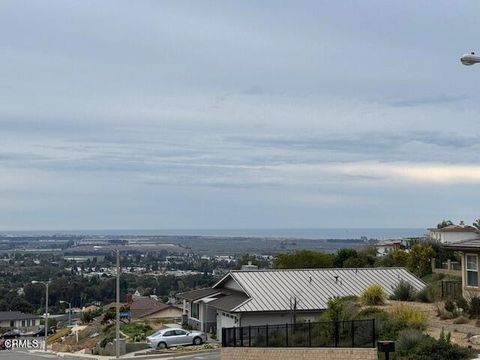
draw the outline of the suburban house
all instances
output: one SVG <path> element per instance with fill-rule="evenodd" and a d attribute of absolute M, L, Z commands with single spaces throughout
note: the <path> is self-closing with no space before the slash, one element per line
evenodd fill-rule
<path fill-rule="evenodd" d="M 141 319 L 155 320 L 158 319 L 180 319 L 182 316 L 182 309 L 176 306 L 162 303 L 157 300 L 147 297 L 143 297 L 134 299 L 130 304 L 130 316 L 132 320 Z"/>
<path fill-rule="evenodd" d="M 402 245 L 402 240 L 385 240 L 383 241 L 379 241 L 374 245 L 377 251 L 377 256 L 382 257 L 380 256 L 385 256 L 389 253 L 394 250 L 398 250 L 402 249 L 403 243 Z"/>
<path fill-rule="evenodd" d="M 179 294 L 178 298 L 183 300 L 183 322 L 201 331 L 216 332 L 220 339 L 222 328 L 271 324 L 281 324 L 297 322 L 316 321 L 322 311 L 326 309 L 328 300 L 335 297 L 349 296 L 354 295 L 359 296 L 369 285 L 376 284 L 381 286 L 386 294 L 390 295 L 401 280 L 410 283 L 417 291 L 425 288 L 425 283 L 403 268 L 367 268 L 347 269 L 326 268 L 318 269 L 233 271 L 228 274 L 210 288 L 199 289 Z"/>
<path fill-rule="evenodd" d="M 479 267 L 480 247 L 480 236 L 478 238 L 445 245 L 445 249 L 459 252 L 461 255 L 461 266 L 462 288 L 462 295 L 466 298 L 470 298 L 476 296 L 480 296 Z"/>
<path fill-rule="evenodd" d="M 467 240 L 480 239 L 480 231 L 473 226 L 465 225 L 462 220 L 458 225 L 453 224 L 442 228 L 432 228 L 428 229 L 427 237 L 433 240 L 438 241 L 445 244 L 449 244 L 461 242 Z"/>
<path fill-rule="evenodd" d="M 37 328 L 40 324 L 41 317 L 35 315 L 24 313 L 17 311 L 4 311 L 0 313 L 0 328 L 14 328 L 22 330 L 32 330 Z"/>

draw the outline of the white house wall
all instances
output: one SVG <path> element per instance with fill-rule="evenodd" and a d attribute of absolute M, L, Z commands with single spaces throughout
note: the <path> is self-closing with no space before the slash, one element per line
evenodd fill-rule
<path fill-rule="evenodd" d="M 440 235 L 436 238 L 441 241 L 439 242 L 446 243 L 455 243 L 467 240 L 471 240 L 477 238 L 478 238 L 478 234 L 474 232 L 445 232 L 443 233 L 437 233 Z"/>

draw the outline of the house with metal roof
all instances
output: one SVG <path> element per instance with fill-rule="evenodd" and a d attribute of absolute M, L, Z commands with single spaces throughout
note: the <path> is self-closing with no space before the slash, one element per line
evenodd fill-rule
<path fill-rule="evenodd" d="M 280 324 L 309 321 L 317 321 L 321 312 L 327 308 L 328 300 L 335 297 L 358 296 L 368 287 L 373 284 L 379 284 L 387 295 L 391 295 L 398 284 L 402 280 L 409 283 L 418 291 L 425 287 L 425 283 L 403 268 L 355 268 L 349 269 L 325 268 L 318 269 L 232 271 L 210 288 L 194 290 L 176 295 L 183 300 L 183 312 L 184 322 L 197 329 L 208 332 L 215 332 L 220 336 L 222 328 L 227 327 Z"/>

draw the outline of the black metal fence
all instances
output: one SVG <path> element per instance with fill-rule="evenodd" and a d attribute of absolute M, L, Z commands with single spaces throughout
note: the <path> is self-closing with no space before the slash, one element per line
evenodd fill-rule
<path fill-rule="evenodd" d="M 370 320 L 335 321 L 327 322 L 311 322 L 292 324 L 270 325 L 222 328 L 222 347 L 325 347 L 370 348 L 376 346 L 375 327 L 375 320 Z"/>
<path fill-rule="evenodd" d="M 441 285 L 441 295 L 442 299 L 449 298 L 456 298 L 462 296 L 462 285 L 461 281 L 442 280 Z"/>

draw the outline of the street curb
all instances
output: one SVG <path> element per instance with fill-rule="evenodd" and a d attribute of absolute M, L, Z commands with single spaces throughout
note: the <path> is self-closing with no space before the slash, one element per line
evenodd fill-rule
<path fill-rule="evenodd" d="M 177 352 L 161 353 L 147 355 L 143 355 L 127 357 L 122 357 L 119 359 L 126 360 L 145 360 L 159 358 L 180 357 L 185 356 L 194 355 L 213 352 L 218 351 L 220 351 L 220 348 L 216 349 L 209 349 L 194 351 Z M 116 358 L 111 358 L 114 359 Z"/>
<path fill-rule="evenodd" d="M 208 349 L 195 351 L 175 352 L 161 353 L 145 355 L 131 356 L 122 355 L 119 359 L 124 360 L 145 360 L 163 358 L 180 358 L 185 356 L 194 355 L 213 352 L 220 351 L 220 347 L 216 349 Z M 34 353 L 46 355 L 55 355 L 59 358 L 70 360 L 116 360 L 116 356 L 105 356 L 85 354 L 79 354 L 59 352 L 54 352 L 38 350 L 31 350 L 30 353 Z"/>

